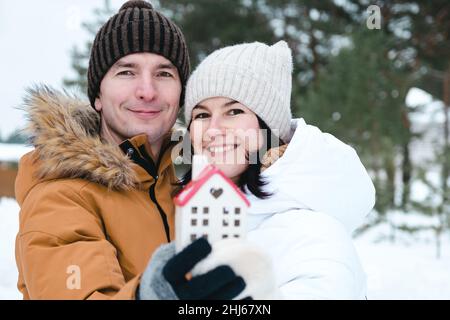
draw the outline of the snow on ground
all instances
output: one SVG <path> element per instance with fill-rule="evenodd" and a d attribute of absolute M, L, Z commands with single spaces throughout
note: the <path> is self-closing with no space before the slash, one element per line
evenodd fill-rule
<path fill-rule="evenodd" d="M 18 273 L 16 268 L 14 251 L 15 241 L 15 237 L 17 233 L 19 225 L 18 220 L 19 207 L 16 201 L 10 198 L 0 198 L 0 276 L 0 299 L 21 299 L 21 295 L 16 287 Z"/>
<path fill-rule="evenodd" d="M 355 244 L 368 277 L 368 300 L 385 299 L 450 299 L 450 233 L 442 237 L 442 255 L 440 259 L 435 259 L 434 235 L 429 231 L 424 231 L 419 234 L 412 235 L 396 230 L 395 235 L 395 243 L 390 242 L 391 228 L 386 224 L 380 224 L 362 234 L 355 239 Z M 19 208 L 14 199 L 0 198 L 0 275 L 0 299 L 21 299 L 21 295 L 16 288 L 17 276 L 14 254 L 14 242 L 18 227 L 18 216 Z M 411 217 L 416 223 L 418 217 Z"/>
<path fill-rule="evenodd" d="M 441 236 L 441 257 L 437 260 L 434 233 L 430 230 L 412 234 L 397 230 L 393 233 L 388 224 L 381 224 L 370 229 L 355 239 L 355 244 L 368 278 L 368 300 L 389 299 L 450 299 L 450 233 Z M 391 235 L 394 235 L 394 243 L 391 242 Z"/>
<path fill-rule="evenodd" d="M 33 147 L 28 146 L 20 144 L 10 144 L 0 143 L 0 163 L 1 161 L 10 162 L 18 162 L 21 157 L 25 154 L 33 149 Z"/>

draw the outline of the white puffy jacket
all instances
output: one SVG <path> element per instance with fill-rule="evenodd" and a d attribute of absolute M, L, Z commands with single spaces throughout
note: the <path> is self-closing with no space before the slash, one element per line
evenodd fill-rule
<path fill-rule="evenodd" d="M 292 120 L 292 137 L 283 155 L 261 174 L 267 183 L 263 190 L 273 193 L 271 197 L 262 200 L 248 193 L 248 198 L 251 204 L 248 213 L 248 227 L 247 241 L 237 241 L 223 240 L 213 244 L 213 253 L 195 267 L 193 274 L 201 274 L 221 264 L 228 264 L 247 282 L 246 290 L 236 298 L 251 296 L 256 299 L 364 299 L 366 295 L 366 277 L 352 242 L 351 233 L 359 225 L 374 206 L 375 198 L 375 190 L 371 180 L 354 149 L 329 134 L 321 132 L 318 128 L 306 124 L 303 119 Z"/>
<path fill-rule="evenodd" d="M 291 126 L 293 135 L 285 152 L 278 160 L 261 174 L 268 183 L 263 190 L 274 193 L 272 197 L 262 200 L 250 194 L 249 199 L 251 203 L 248 214 L 249 240 L 260 247 L 271 257 L 279 290 L 285 299 L 364 299 L 366 294 L 366 277 L 360 263 L 352 242 L 351 233 L 363 220 L 373 207 L 375 202 L 375 190 L 371 180 L 354 149 L 329 134 L 321 132 L 317 127 L 307 125 L 303 119 L 295 119 Z"/>

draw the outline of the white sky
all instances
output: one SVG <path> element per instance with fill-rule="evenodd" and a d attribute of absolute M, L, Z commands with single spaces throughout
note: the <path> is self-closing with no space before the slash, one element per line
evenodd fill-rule
<path fill-rule="evenodd" d="M 73 45 L 82 46 L 91 36 L 81 26 L 82 22 L 91 21 L 93 9 L 99 7 L 103 7 L 103 0 L 58 0 L 20 1 L 0 0 L 0 94 L 1 98 L 0 111 L 0 136 L 5 137 L 17 128 L 25 125 L 24 113 L 13 108 L 21 103 L 26 87 L 41 82 L 58 88 L 62 87 L 62 79 L 72 75 L 70 64 L 70 51 Z M 116 11 L 125 0 L 111 0 L 111 5 Z"/>

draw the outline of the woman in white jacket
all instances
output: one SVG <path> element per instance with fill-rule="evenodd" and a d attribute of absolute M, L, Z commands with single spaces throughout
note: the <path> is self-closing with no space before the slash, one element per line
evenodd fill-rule
<path fill-rule="evenodd" d="M 283 40 L 271 46 L 256 42 L 237 45 L 217 50 L 206 58 L 196 69 L 189 80 L 186 89 L 185 115 L 194 153 L 205 155 L 246 193 L 251 204 L 248 213 L 248 239 L 268 253 L 273 263 L 276 284 L 283 298 L 288 299 L 364 299 L 366 295 L 366 278 L 352 243 L 351 234 L 373 207 L 375 200 L 375 190 L 371 180 L 354 150 L 331 135 L 305 123 L 303 119 L 291 119 L 290 103 L 292 75 L 292 57 L 290 49 Z M 263 159 L 251 156 L 265 153 L 272 146 L 271 153 Z M 188 174 L 184 182 L 188 182 L 190 178 Z"/>

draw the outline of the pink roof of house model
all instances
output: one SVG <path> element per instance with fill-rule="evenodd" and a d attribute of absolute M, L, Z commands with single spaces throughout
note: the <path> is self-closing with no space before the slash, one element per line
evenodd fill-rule
<path fill-rule="evenodd" d="M 241 190 L 227 177 L 223 173 L 223 172 L 213 165 L 208 165 L 200 174 L 198 178 L 189 182 L 183 190 L 175 197 L 174 201 L 176 205 L 181 206 L 186 205 L 189 201 L 198 191 L 213 175 L 218 174 L 229 184 L 248 206 L 250 206 L 250 203 Z"/>

